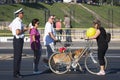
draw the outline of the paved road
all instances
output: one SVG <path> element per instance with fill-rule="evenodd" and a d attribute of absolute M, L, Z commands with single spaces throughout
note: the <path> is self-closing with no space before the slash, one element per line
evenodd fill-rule
<path fill-rule="evenodd" d="M 23 57 L 21 67 L 21 72 L 24 77 L 21 79 L 19 80 L 119 80 L 120 78 L 120 63 L 119 65 L 120 59 L 120 54 L 116 56 L 115 57 L 114 50 L 109 51 L 111 52 L 111 55 L 107 56 L 108 62 L 107 73 L 105 76 L 101 76 L 93 75 L 87 72 L 84 67 L 83 60 L 81 63 L 82 68 L 86 71 L 83 72 L 77 71 L 76 72 L 72 71 L 65 74 L 59 75 L 56 74 L 51 72 L 49 69 L 43 66 L 44 63 L 42 61 L 42 59 L 41 59 L 39 67 L 40 70 L 44 72 L 42 74 L 34 75 L 32 73 L 33 69 L 32 68 L 33 57 L 30 57 L 24 58 L 24 55 Z M 12 59 L 4 60 L 0 60 L 0 80 L 18 80 L 20 79 L 15 79 L 12 77 L 12 73 L 13 69 L 12 71 L 13 66 L 11 65 L 13 64 L 12 61 L 14 59 L 10 58 Z M 120 52 L 120 50 L 117 51 Z"/>
<path fill-rule="evenodd" d="M 120 42 L 119 44 L 120 40 L 114 40 L 109 43 L 109 48 L 119 49 L 118 48 L 120 49 L 119 45 L 120 47 Z M 85 41 L 83 40 L 79 40 L 81 41 L 73 41 L 72 44 L 73 44 L 72 47 L 76 47 L 77 48 L 86 46 L 85 45 Z M 0 49 L 5 49 L 8 48 L 6 49 L 10 48 L 11 50 L 12 46 L 12 42 L 0 42 Z M 29 42 L 25 42 L 24 45 L 24 49 L 29 48 L 30 48 L 30 43 Z M 93 47 L 96 47 L 96 41 L 93 41 Z M 41 43 L 44 48 L 43 42 L 41 42 Z M 61 42 L 64 44 L 66 42 Z M 57 44 L 61 46 L 59 43 Z"/>
<path fill-rule="evenodd" d="M 40 70 L 44 72 L 42 74 L 34 75 L 32 73 L 32 64 L 33 60 L 32 53 L 27 45 L 29 46 L 29 44 L 28 43 L 24 43 L 26 44 L 24 48 L 24 53 L 27 55 L 23 55 L 21 67 L 21 72 L 24 77 L 21 79 L 15 79 L 12 77 L 12 73 L 13 69 L 12 71 L 13 65 L 12 65 L 13 63 L 12 62 L 13 58 L 11 57 L 9 57 L 2 60 L 0 60 L 0 80 L 119 80 L 120 78 L 120 63 L 119 65 L 120 60 L 120 56 L 119 52 L 120 52 L 119 46 L 119 42 L 118 42 L 114 41 L 116 42 L 109 44 L 111 45 L 111 49 L 109 49 L 106 56 L 107 56 L 108 61 L 107 74 L 105 76 L 101 76 L 93 75 L 89 73 L 85 70 L 83 61 L 80 62 L 81 65 L 84 70 L 84 72 L 76 71 L 77 72 L 72 71 L 65 74 L 59 75 L 56 74 L 51 72 L 49 69 L 44 66 L 43 65 L 42 59 L 41 59 L 39 67 Z M 0 56 L 10 55 L 11 56 L 12 54 L 12 52 L 11 43 L 6 43 L 8 44 L 1 45 L 1 42 L 0 45 Z M 79 45 L 74 44 L 76 45 L 75 47 Z M 9 46 L 4 46 L 7 45 Z"/>

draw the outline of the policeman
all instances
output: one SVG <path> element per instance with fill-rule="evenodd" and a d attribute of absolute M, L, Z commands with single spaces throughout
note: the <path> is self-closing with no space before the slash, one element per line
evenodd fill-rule
<path fill-rule="evenodd" d="M 25 28 L 22 22 L 22 18 L 24 17 L 23 9 L 21 7 L 20 9 L 14 12 L 14 13 L 16 16 L 16 18 L 10 23 L 9 28 L 12 32 L 13 38 L 14 36 L 13 41 L 13 46 L 14 52 L 13 67 L 13 77 L 17 78 L 21 78 L 22 77 L 20 73 L 20 69 L 21 63 L 22 53 L 24 41 L 24 32 L 28 30 L 26 26 Z"/>

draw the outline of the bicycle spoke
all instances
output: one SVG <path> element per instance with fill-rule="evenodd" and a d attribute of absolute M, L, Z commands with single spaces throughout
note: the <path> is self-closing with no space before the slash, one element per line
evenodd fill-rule
<path fill-rule="evenodd" d="M 85 60 L 85 66 L 88 71 L 93 74 L 97 74 L 95 73 L 99 72 L 100 68 L 100 66 L 98 62 L 97 55 L 98 54 L 93 53 L 89 53 Z"/>
<path fill-rule="evenodd" d="M 70 63 L 70 57 L 65 55 L 64 53 L 61 58 L 60 55 L 61 57 L 62 52 L 61 54 L 56 54 L 52 55 L 49 61 L 49 64 L 50 68 L 54 73 L 58 74 L 62 74 L 66 73 L 69 69 Z M 56 56 L 60 56 L 58 57 Z M 55 59 L 55 57 L 56 57 L 56 58 Z"/>

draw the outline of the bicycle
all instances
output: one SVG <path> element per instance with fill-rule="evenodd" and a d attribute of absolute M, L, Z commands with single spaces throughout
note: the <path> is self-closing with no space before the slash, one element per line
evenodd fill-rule
<path fill-rule="evenodd" d="M 71 69 L 74 69 L 75 72 L 77 68 L 81 71 L 83 71 L 83 70 L 79 62 L 80 62 L 81 58 L 85 57 L 84 63 L 86 70 L 92 74 L 95 74 L 99 72 L 100 68 L 100 67 L 99 63 L 97 59 L 97 54 L 95 54 L 93 50 L 91 48 L 92 44 L 93 46 L 93 41 L 88 39 L 85 39 L 86 43 L 85 47 L 81 49 L 78 49 L 73 52 L 72 53 L 70 49 L 70 51 L 66 53 L 66 52 L 59 53 L 59 52 L 52 54 L 49 60 L 49 66 L 52 72 L 56 73 L 57 74 L 63 74 L 69 71 L 71 71 Z M 107 66 L 107 60 L 105 56 L 105 61 L 106 65 L 105 63 L 105 69 Z"/>

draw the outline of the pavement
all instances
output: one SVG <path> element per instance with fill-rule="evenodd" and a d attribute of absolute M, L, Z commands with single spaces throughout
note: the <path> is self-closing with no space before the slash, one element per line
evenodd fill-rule
<path fill-rule="evenodd" d="M 83 72 L 79 71 L 73 72 L 75 71 L 71 71 L 64 74 L 59 75 L 54 73 L 48 68 L 45 67 L 44 65 L 45 65 L 42 60 L 43 56 L 44 58 L 46 54 L 44 54 L 42 56 L 39 64 L 39 68 L 42 73 L 40 74 L 33 74 L 32 64 L 33 62 L 33 54 L 30 48 L 28 43 L 25 43 L 23 51 L 23 53 L 21 65 L 21 73 L 23 76 L 23 78 L 19 79 L 13 78 L 13 53 L 12 44 L 11 42 L 7 43 L 0 43 L 0 80 L 119 80 L 120 78 L 120 63 L 119 65 L 120 59 L 120 53 L 119 55 L 120 49 L 120 44 L 118 40 L 113 41 L 113 39 L 109 44 L 109 48 L 106 54 L 108 62 L 108 66 L 106 70 L 106 73 L 108 73 L 104 76 L 99 76 L 91 74 L 85 69 L 84 64 L 84 60 L 81 60 L 80 63 L 84 71 Z M 83 48 L 84 46 L 84 41 L 81 41 L 77 42 L 73 42 L 72 49 Z M 96 43 L 94 43 L 93 47 L 96 51 Z M 45 53 L 45 48 L 43 45 L 44 50 L 43 52 Z"/>
<path fill-rule="evenodd" d="M 33 74 L 32 64 L 33 60 L 32 56 L 31 58 L 24 58 L 22 59 L 21 68 L 21 73 L 23 76 L 23 78 L 19 79 L 13 78 L 13 74 L 12 76 L 13 70 L 13 65 L 12 67 L 13 62 L 11 58 L 11 60 L 0 60 L 0 80 L 119 80 L 120 78 L 120 69 L 119 65 L 120 67 L 119 61 L 120 63 L 120 57 L 116 58 L 112 57 L 109 57 L 107 58 L 109 62 L 108 65 L 106 72 L 107 74 L 104 76 L 99 76 L 91 74 L 87 71 L 86 70 L 84 67 L 83 61 L 80 63 L 84 71 L 83 72 L 79 71 L 71 71 L 64 74 L 59 75 L 52 72 L 50 71 L 52 70 L 50 70 L 44 66 L 44 62 L 43 64 L 42 59 L 41 57 L 39 68 L 41 72 L 42 70 L 42 73 L 40 74 Z"/>

